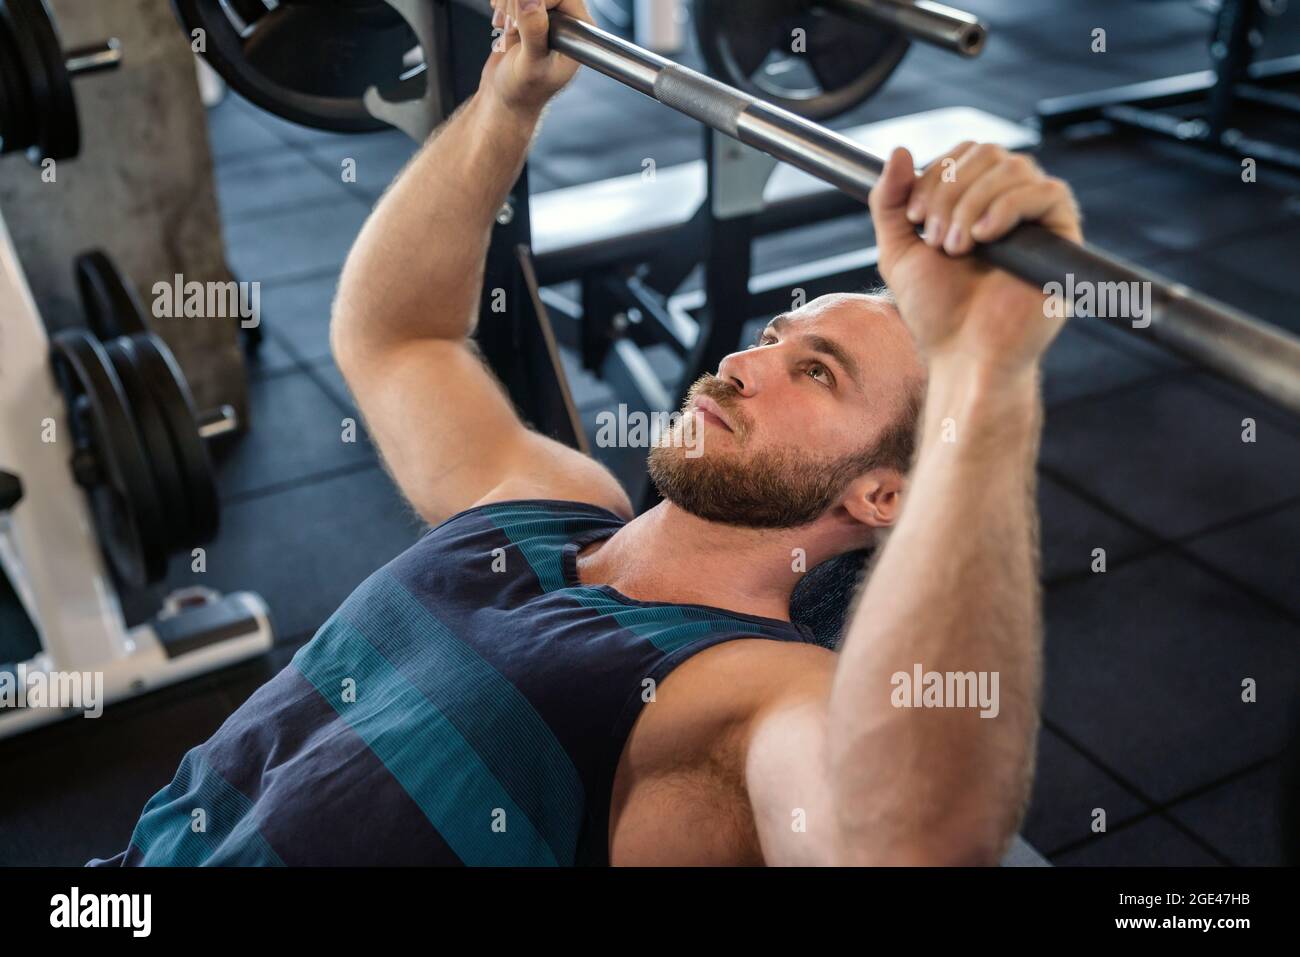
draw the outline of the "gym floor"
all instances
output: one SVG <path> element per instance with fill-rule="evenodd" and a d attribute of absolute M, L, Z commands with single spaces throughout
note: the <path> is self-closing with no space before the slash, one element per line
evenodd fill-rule
<path fill-rule="evenodd" d="M 1280 864 L 1279 761 L 1300 682 L 1300 422 L 1123 332 L 1081 320 L 1067 329 L 1047 359 L 1040 489 L 1047 638 L 1044 719 L 1026 838 L 1057 865 Z M 0 864 L 76 864 L 123 850 L 143 803 L 170 779 L 184 751 L 206 739 L 253 690 L 279 670 L 360 580 L 415 541 L 422 527 L 399 498 L 367 441 L 340 442 L 341 422 L 356 411 L 329 353 L 326 322 L 339 267 L 375 200 L 414 150 L 399 133 L 347 137 L 296 128 L 229 96 L 209 117 L 230 264 L 241 278 L 261 280 L 265 342 L 251 369 L 251 432 L 220 455 L 223 531 L 209 549 L 206 586 L 259 591 L 273 608 L 278 644 L 266 658 L 112 707 L 99 721 L 74 720 L 0 743 Z M 1036 154 L 1043 166 L 1073 183 L 1085 213 L 1089 240 L 1275 323 L 1300 333 L 1300 181 L 1261 166 L 1255 183 L 1242 183 L 1238 163 L 1131 137 L 1048 141 Z M 965 63 L 918 45 L 873 100 L 832 124 L 844 126 L 945 106 L 970 105 L 1015 120 L 1029 117 L 1038 99 L 1205 68 L 1209 17 L 1190 3 L 1123 0 L 962 0 L 991 25 L 990 43 L 980 60 Z M 639 171 L 646 156 L 663 168 L 702 155 L 699 126 L 593 73 L 583 72 L 550 113 L 530 166 L 534 192 Z M 869 243 L 866 216 L 789 234 L 759 246 L 759 272 Z M 36 641 L 0 580 L 0 661 L 29 658 Z M 602 385 L 573 368 L 576 396 L 588 420 L 612 398 Z M 165 587 L 126 598 L 132 616 L 148 616 L 165 590 L 193 580 L 179 567 Z M 1300 35 L 1291 16 L 1263 55 L 1296 53 Z M 1087 38 L 1106 27 L 1109 53 L 1091 54 Z M 358 183 L 344 185 L 338 172 L 347 157 L 357 162 Z M 1090 571 L 1094 548 L 1106 550 L 1106 574 Z M 1300 133 L 1273 125 L 1271 137 L 1295 144 Z M 1244 680 L 1258 682 L 1258 701 L 1242 702 Z M 1257 422 L 1256 442 L 1240 439 L 1246 417 Z M 1094 833 L 1095 808 L 1105 811 L 1105 833 Z"/>

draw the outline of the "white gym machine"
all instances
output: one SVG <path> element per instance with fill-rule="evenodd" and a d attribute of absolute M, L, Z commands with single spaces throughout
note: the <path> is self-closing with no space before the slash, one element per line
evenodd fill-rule
<path fill-rule="evenodd" d="M 50 342 L 4 222 L 0 216 L 0 474 L 0 565 L 38 633 L 42 648 L 35 657 L 18 665 L 0 665 L 0 682 L 21 690 L 40 682 L 55 688 L 75 675 L 102 676 L 100 705 L 107 705 L 265 653 L 273 643 L 267 604 L 251 591 L 220 595 L 205 589 L 174 594 L 154 620 L 128 629 L 83 489 L 70 466 L 72 440 L 65 403 L 50 366 Z M 0 739 L 84 712 L 84 707 L 0 707 Z M 56 441 L 45 441 L 51 423 Z"/>

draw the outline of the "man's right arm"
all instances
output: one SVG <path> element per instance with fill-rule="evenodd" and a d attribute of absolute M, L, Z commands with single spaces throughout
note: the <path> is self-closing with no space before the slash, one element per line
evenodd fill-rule
<path fill-rule="evenodd" d="M 509 31 L 486 65 L 478 92 L 432 137 L 388 190 L 355 242 L 342 274 L 331 325 L 333 351 L 391 473 L 418 513 L 431 524 L 477 503 L 508 498 L 577 499 L 630 515 L 628 499 L 614 478 L 598 463 L 525 427 L 504 391 L 481 360 L 471 339 L 478 313 L 486 256 L 497 212 L 520 173 L 546 101 L 568 79 L 576 65 L 546 50 L 546 6 L 525 13 L 518 32 Z M 575 15 L 587 16 L 579 0 L 545 0 Z"/>

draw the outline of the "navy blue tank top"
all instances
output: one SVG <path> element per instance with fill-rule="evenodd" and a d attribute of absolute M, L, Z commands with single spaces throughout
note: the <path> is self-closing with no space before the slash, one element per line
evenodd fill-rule
<path fill-rule="evenodd" d="M 691 655 L 734 638 L 810 641 L 808 629 L 784 622 L 707 607 L 631 600 L 610 587 L 579 583 L 575 559 L 583 546 L 616 533 L 624 521 L 604 508 L 572 502 L 514 501 L 472 508 L 447 520 L 361 585 L 282 672 L 252 695 L 210 739 L 187 753 L 172 782 L 148 802 L 125 851 L 100 865 L 336 864 L 607 865 L 609 818 L 614 775 L 628 736 L 651 688 Z"/>

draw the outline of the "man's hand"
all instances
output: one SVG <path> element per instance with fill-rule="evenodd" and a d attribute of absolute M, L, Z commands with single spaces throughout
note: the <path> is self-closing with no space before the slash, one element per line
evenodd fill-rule
<path fill-rule="evenodd" d="M 1073 241 L 1082 240 L 1078 209 L 1067 183 L 1045 175 L 1030 158 L 990 145 L 965 142 L 930 165 L 921 177 L 915 175 L 912 157 L 904 148 L 895 150 L 869 199 L 879 247 L 881 275 L 895 293 L 901 314 L 929 360 L 958 358 L 1014 374 L 1032 366 L 1062 326 L 1062 320 L 1044 317 L 1044 294 L 1020 280 L 966 257 L 977 242 L 992 242 L 1022 222 L 1034 221 Z M 919 224 L 925 224 L 923 237 L 915 232 Z"/>
<path fill-rule="evenodd" d="M 494 15 L 492 23 L 495 32 L 500 31 L 493 43 L 493 51 L 483 70 L 481 88 L 490 91 L 509 109 L 530 116 L 538 114 L 543 106 L 571 80 L 578 66 L 576 61 L 550 50 L 548 44 L 549 8 L 587 22 L 593 22 L 582 0 L 493 0 Z"/>

